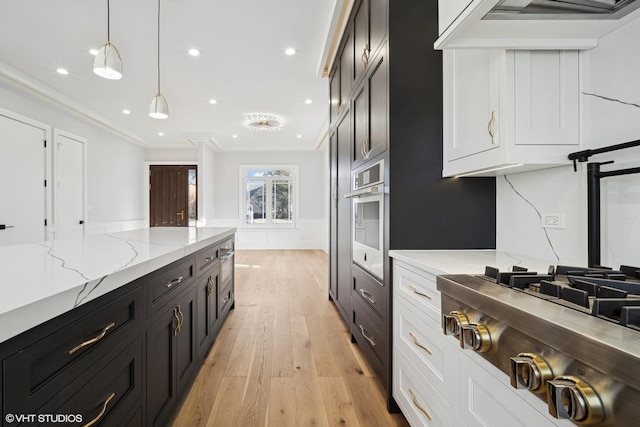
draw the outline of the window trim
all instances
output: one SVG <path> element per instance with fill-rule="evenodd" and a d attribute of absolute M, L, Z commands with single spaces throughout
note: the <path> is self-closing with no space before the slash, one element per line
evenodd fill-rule
<path fill-rule="evenodd" d="M 297 228 L 299 207 L 299 165 L 295 164 L 240 164 L 239 169 L 239 226 L 248 229 L 288 229 Z M 292 191 L 293 202 L 292 223 L 288 224 L 275 224 L 271 222 L 271 214 L 267 215 L 267 224 L 247 224 L 245 216 L 246 208 L 245 202 L 246 180 L 251 179 L 246 176 L 248 170 L 257 170 L 255 169 L 274 170 L 288 170 L 291 174 L 290 180 L 292 181 Z M 271 199 L 272 195 L 271 183 L 271 179 L 267 179 L 268 183 L 267 187 L 268 191 L 267 199 Z M 268 200 L 269 213 L 272 201 Z M 277 179 L 282 177 L 273 177 Z"/>

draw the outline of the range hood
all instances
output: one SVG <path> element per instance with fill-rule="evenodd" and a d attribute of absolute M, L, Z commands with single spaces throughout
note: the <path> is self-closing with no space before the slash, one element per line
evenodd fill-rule
<path fill-rule="evenodd" d="M 618 19 L 637 9 L 640 5 L 640 0 L 501 0 L 482 18 L 486 20 L 559 20 L 600 19 Z"/>

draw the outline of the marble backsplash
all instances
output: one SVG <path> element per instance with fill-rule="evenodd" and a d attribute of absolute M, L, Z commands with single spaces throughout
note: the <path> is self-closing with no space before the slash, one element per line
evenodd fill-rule
<path fill-rule="evenodd" d="M 527 255 L 546 258 L 563 263 L 587 264 L 587 187 L 586 164 L 579 164 L 577 173 L 569 166 L 497 177 L 497 249 Z M 632 22 L 601 39 L 598 48 L 581 53 L 581 134 L 584 149 L 600 147 L 640 139 L 640 82 L 637 71 L 640 67 L 640 22 Z M 620 264 L 640 266 L 640 174 L 601 179 L 601 216 L 602 241 L 601 264 L 616 267 Z M 613 165 L 602 166 L 602 170 L 615 170 L 640 166 L 640 148 L 634 148 L 593 156 L 589 161 L 596 162 L 616 161 Z M 563 229 L 541 228 L 541 216 L 545 213 L 564 213 L 565 225 Z"/>

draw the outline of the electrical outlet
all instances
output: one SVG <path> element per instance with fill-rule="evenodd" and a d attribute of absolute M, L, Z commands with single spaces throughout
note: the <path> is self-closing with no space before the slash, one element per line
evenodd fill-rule
<path fill-rule="evenodd" d="M 542 228 L 553 228 L 564 229 L 565 227 L 564 213 L 541 213 L 542 218 L 541 223 Z"/>

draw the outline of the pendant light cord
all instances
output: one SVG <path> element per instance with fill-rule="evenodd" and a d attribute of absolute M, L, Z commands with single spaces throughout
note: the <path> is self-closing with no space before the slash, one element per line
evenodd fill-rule
<path fill-rule="evenodd" d="M 158 65 L 157 69 L 158 77 L 158 94 L 160 94 L 160 0 L 158 0 L 158 22 L 157 27 L 158 29 L 157 34 L 158 58 Z"/>
<path fill-rule="evenodd" d="M 107 0 L 107 38 L 107 42 L 110 42 L 110 0 Z"/>

